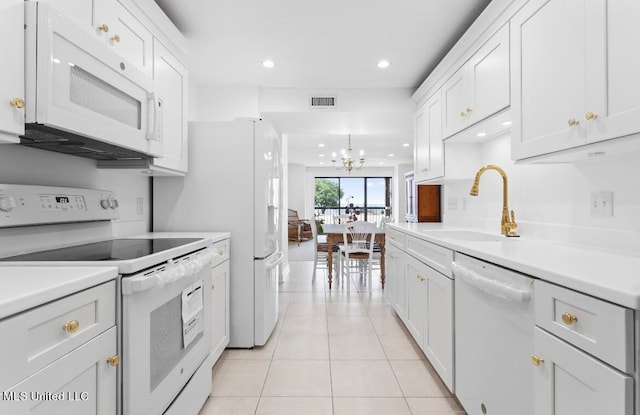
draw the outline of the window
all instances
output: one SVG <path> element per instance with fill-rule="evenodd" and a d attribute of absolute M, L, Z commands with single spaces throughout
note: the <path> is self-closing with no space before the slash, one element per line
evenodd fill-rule
<path fill-rule="evenodd" d="M 392 193 L 390 177 L 345 177 L 335 178 L 321 177 L 315 179 L 315 216 L 327 223 L 336 223 L 336 215 L 350 215 L 355 219 L 380 224 L 382 218 L 391 216 L 391 197 Z"/>

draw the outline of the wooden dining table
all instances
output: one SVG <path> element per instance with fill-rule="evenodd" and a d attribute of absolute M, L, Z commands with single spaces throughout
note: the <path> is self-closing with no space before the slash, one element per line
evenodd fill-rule
<path fill-rule="evenodd" d="M 327 236 L 327 243 L 329 252 L 327 256 L 328 282 L 330 290 L 332 286 L 333 275 L 333 252 L 337 252 L 339 250 L 334 248 L 335 244 L 343 242 L 343 225 L 337 224 L 323 224 L 323 234 Z M 385 278 L 385 229 L 376 229 L 375 240 L 380 246 L 380 278 L 382 287 L 384 290 Z"/>

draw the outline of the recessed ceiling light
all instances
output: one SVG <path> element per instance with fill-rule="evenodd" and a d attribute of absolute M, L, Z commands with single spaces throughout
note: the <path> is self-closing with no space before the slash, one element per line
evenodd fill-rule
<path fill-rule="evenodd" d="M 385 60 L 380 60 L 377 64 L 378 68 L 379 68 L 383 69 L 389 67 L 390 64 L 389 61 Z"/>
<path fill-rule="evenodd" d="M 387 155 L 389 156 L 387 157 L 392 157 L 396 156 L 392 153 L 391 153 Z"/>
<path fill-rule="evenodd" d="M 382 165 L 385 163 L 382 161 L 380 161 L 379 164 Z"/>
<path fill-rule="evenodd" d="M 322 162 L 319 162 L 320 165 L 324 165 L 324 162 L 320 161 Z"/>
<path fill-rule="evenodd" d="M 318 143 L 318 147 L 323 148 L 321 147 L 325 147 L 325 144 L 324 143 L 320 143 L 319 145 Z"/>
<path fill-rule="evenodd" d="M 410 143 L 403 143 L 402 146 L 405 147 L 409 147 L 410 145 Z"/>
<path fill-rule="evenodd" d="M 324 154 L 320 154 L 317 156 L 321 157 L 325 157 L 325 155 Z"/>
<path fill-rule="evenodd" d="M 504 126 L 510 126 L 512 123 L 512 121 L 505 121 L 501 124 Z"/>
<path fill-rule="evenodd" d="M 266 60 L 262 61 L 262 66 L 266 68 L 272 68 L 276 65 L 275 64 L 272 60 Z"/>
<path fill-rule="evenodd" d="M 485 137 L 486 135 L 486 133 L 485 132 L 481 132 L 477 134 L 477 137 Z"/>

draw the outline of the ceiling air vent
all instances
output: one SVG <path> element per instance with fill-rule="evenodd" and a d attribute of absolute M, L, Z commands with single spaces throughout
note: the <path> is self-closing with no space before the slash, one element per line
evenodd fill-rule
<path fill-rule="evenodd" d="M 334 96 L 312 96 L 311 99 L 311 108 L 335 108 L 336 106 L 336 97 Z"/>

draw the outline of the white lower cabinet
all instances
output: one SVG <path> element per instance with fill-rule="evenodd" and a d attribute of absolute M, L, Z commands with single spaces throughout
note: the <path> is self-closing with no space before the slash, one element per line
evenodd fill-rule
<path fill-rule="evenodd" d="M 406 319 L 406 299 L 404 271 L 405 263 L 404 253 L 398 248 L 392 244 L 388 244 L 385 248 L 385 285 L 384 294 L 386 299 L 401 319 Z"/>
<path fill-rule="evenodd" d="M 107 362 L 107 358 L 116 355 L 116 327 L 111 329 L 88 342 L 3 393 L 0 403 L 0 413 L 16 415 L 38 414 L 55 415 L 116 415 L 116 367 Z"/>
<path fill-rule="evenodd" d="M 230 246 L 230 239 L 225 239 L 214 243 L 213 248 L 217 255 L 211 265 L 212 286 L 211 284 L 212 296 L 212 347 L 211 352 L 214 364 L 218 360 L 226 347 L 229 343 L 230 337 L 230 254 L 229 250 Z"/>
<path fill-rule="evenodd" d="M 212 306 L 213 310 L 212 315 L 212 321 L 213 325 L 212 334 L 212 353 L 214 362 L 218 360 L 224 350 L 229 342 L 229 327 L 230 323 L 229 314 L 229 301 L 230 267 L 229 260 L 212 267 Z"/>
<path fill-rule="evenodd" d="M 536 286 L 534 352 L 531 361 L 534 367 L 535 415 L 589 414 L 630 415 L 634 414 L 634 358 L 632 350 L 634 342 L 632 310 L 600 299 L 540 280 Z"/>
<path fill-rule="evenodd" d="M 418 345 L 424 351 L 427 314 L 427 277 L 428 267 L 424 264 L 412 257 L 408 257 L 406 264 L 406 283 L 407 301 L 405 325 Z"/>
<path fill-rule="evenodd" d="M 453 333 L 453 280 L 423 262 L 427 261 L 440 269 L 447 269 L 442 259 L 452 257 L 451 251 L 426 241 L 420 241 L 420 246 L 426 249 L 420 250 L 420 259 L 416 258 L 413 253 L 416 248 L 416 238 L 408 236 L 406 249 L 413 249 L 410 254 L 392 246 L 387 248 L 396 258 L 387 257 L 387 267 L 391 258 L 392 274 L 395 273 L 395 299 L 394 308 L 414 339 L 449 390 L 454 391 L 453 358 L 454 342 Z M 443 251 L 448 251 L 450 255 L 442 255 Z M 449 259 L 448 270 L 452 267 Z"/>
<path fill-rule="evenodd" d="M 533 359 L 539 359 L 533 363 L 540 365 L 534 369 L 535 415 L 593 414 L 628 415 L 633 414 L 633 378 L 613 368 L 541 329 L 536 327 L 534 338 L 536 354 Z"/>
<path fill-rule="evenodd" d="M 0 391 L 2 395 L 0 401 L 0 414 L 24 415 L 29 414 L 64 415 L 115 415 L 117 406 L 117 368 L 120 359 L 117 353 L 117 330 L 115 324 L 116 283 L 112 281 L 76 293 L 7 318 L 0 322 L 0 335 L 4 340 L 0 344 Z"/>
<path fill-rule="evenodd" d="M 453 390 L 454 369 L 453 354 L 454 347 L 453 340 L 453 282 L 454 281 L 431 269 L 427 269 L 427 299 L 426 322 L 424 344 L 423 350 L 426 356 L 449 389 Z"/>

